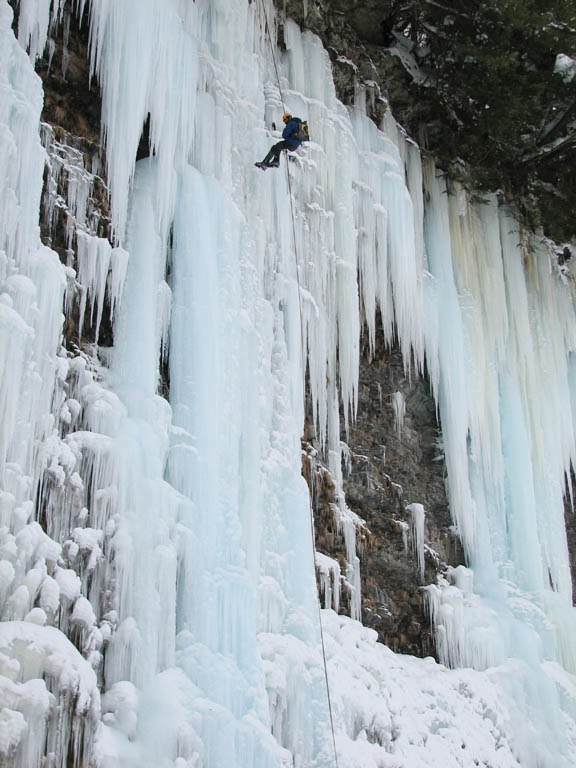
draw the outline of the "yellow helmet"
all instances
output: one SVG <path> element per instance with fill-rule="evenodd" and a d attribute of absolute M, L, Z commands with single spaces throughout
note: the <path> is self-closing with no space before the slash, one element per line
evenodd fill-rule
<path fill-rule="evenodd" d="M 291 114 L 286 112 L 283 116 L 283 121 L 285 122 L 293 116 Z"/>

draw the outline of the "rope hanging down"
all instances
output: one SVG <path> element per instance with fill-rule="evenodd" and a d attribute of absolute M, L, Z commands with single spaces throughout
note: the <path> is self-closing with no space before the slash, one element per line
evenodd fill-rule
<path fill-rule="evenodd" d="M 278 85 L 281 100 L 282 104 L 283 112 L 286 112 L 284 99 L 281 86 L 280 79 L 271 32 L 268 20 L 268 17 L 265 4 L 265 0 L 262 0 L 262 6 L 265 22 L 265 26 L 268 39 L 270 47 Z"/>
<path fill-rule="evenodd" d="M 294 249 L 296 276 L 300 317 L 301 341 L 302 356 L 305 356 L 305 348 L 300 283 L 294 207 L 288 158 L 286 153 L 286 173 L 290 204 Z M 330 690 L 321 609 L 320 598 L 317 592 L 319 624 L 325 682 L 328 706 L 335 767 L 339 768 L 336 745 L 333 713 Z M 266 32 L 270 46 L 283 112 L 286 111 L 277 62 L 265 4 L 266 0 L 262 0 L 261 3 L 264 15 Z M 315 574 L 316 561 L 314 519 L 311 499 L 309 505 L 313 567 Z M 305 414 L 305 388 L 303 388 L 304 408 Z"/>

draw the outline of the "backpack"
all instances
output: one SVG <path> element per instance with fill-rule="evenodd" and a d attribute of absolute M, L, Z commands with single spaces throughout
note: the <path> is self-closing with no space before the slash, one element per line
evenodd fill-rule
<path fill-rule="evenodd" d="M 307 121 L 298 119 L 299 123 L 299 131 L 293 136 L 301 142 L 310 141 L 310 137 L 309 132 Z"/>

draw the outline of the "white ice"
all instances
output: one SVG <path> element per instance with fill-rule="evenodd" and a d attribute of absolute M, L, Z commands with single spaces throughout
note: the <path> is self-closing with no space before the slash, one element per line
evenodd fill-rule
<path fill-rule="evenodd" d="M 285 50 L 268 45 L 264 8 L 274 37 L 277 20 L 270 0 L 133 0 L 90 3 L 91 68 L 102 89 L 102 119 L 115 242 L 99 239 L 84 214 L 85 179 L 70 190 L 70 243 L 77 242 L 73 268 L 40 242 L 38 220 L 46 153 L 38 134 L 43 92 L 31 64 L 49 45 L 66 3 L 21 0 L 20 46 L 13 37 L 9 3 L 0 0 L 0 406 L 0 585 L 2 690 L 10 702 L 0 715 L 0 753 L 18 768 L 39 764 L 45 730 L 56 760 L 64 764 L 69 752 L 88 765 L 167 768 L 325 767 L 334 765 L 319 619 L 321 615 L 340 768 L 488 765 L 569 768 L 576 746 L 574 613 L 564 520 L 564 478 L 573 461 L 576 324 L 571 283 L 557 271 L 547 244 L 524 234 L 495 197 L 475 205 L 462 189 L 449 196 L 443 179 L 388 115 L 378 128 L 364 115 L 361 85 L 357 107 L 346 108 L 337 100 L 328 55 L 315 35 L 284 24 Z M 388 344 L 398 341 L 407 376 L 427 369 L 440 416 L 451 510 L 468 562 L 424 588 L 441 663 L 393 655 L 361 623 L 319 608 L 315 579 L 317 565 L 327 607 L 347 595 L 354 619 L 361 616 L 361 560 L 356 550 L 357 515 L 347 506 L 343 488 L 341 436 L 356 414 L 361 329 L 365 325 L 372 350 L 379 321 Z M 300 472 L 306 366 L 316 432 L 335 483 L 334 517 L 345 542 L 345 568 L 313 548 L 308 488 Z M 65 291 L 78 290 L 88 322 L 98 330 L 106 301 L 114 312 L 114 348 L 100 350 L 94 337 L 73 355 L 60 347 Z M 275 139 L 270 126 L 286 109 L 308 120 L 314 141 L 265 174 L 253 166 Z M 419 573 L 426 548 L 423 505 L 410 507 Z M 149 114 L 151 158 L 136 163 L 137 147 Z M 65 726 L 60 732 L 54 723 L 60 700 L 73 687 Z M 161 395 L 161 362 L 169 367 L 169 401 Z M 401 434 L 403 403 L 395 398 L 396 425 Z"/>

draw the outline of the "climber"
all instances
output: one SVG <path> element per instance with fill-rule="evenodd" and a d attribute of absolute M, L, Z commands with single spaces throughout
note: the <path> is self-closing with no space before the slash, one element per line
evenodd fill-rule
<path fill-rule="evenodd" d="M 307 123 L 288 113 L 283 114 L 283 120 L 285 127 L 282 134 L 283 140 L 273 145 L 263 161 L 254 164 L 261 169 L 279 167 L 280 161 L 280 154 L 283 150 L 294 151 L 300 146 L 303 141 L 309 140 Z"/>

